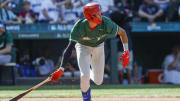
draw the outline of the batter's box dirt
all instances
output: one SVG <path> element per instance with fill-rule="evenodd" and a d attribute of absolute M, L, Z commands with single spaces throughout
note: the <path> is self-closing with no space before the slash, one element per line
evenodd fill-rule
<path fill-rule="evenodd" d="M 93 98 L 92 101 L 180 101 L 180 98 Z M 18 101 L 82 101 L 82 99 L 80 98 L 24 98 L 20 100 Z M 8 99 L 0 99 L 0 101 L 8 101 Z"/>

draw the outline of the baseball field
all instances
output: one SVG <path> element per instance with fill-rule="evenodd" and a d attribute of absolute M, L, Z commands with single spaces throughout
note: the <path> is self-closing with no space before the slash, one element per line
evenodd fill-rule
<path fill-rule="evenodd" d="M 104 85 L 100 86 L 92 86 L 92 93 L 93 101 L 180 101 L 180 85 Z M 21 101 L 82 101 L 81 96 L 80 87 L 76 85 L 67 86 L 63 85 L 45 85 L 33 91 L 27 95 L 23 97 L 24 98 L 19 100 Z M 0 86 L 0 101 L 7 101 L 11 98 L 15 96 L 32 87 L 33 86 Z"/>

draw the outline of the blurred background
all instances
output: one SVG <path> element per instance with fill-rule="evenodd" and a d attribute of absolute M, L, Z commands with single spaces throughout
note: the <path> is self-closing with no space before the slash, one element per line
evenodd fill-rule
<path fill-rule="evenodd" d="M 105 43 L 105 53 L 106 59 L 104 80 L 104 84 L 121 84 L 125 85 L 132 84 L 180 84 L 180 79 L 178 78 L 180 75 L 180 0 L 0 0 L 0 85 L 26 85 L 37 84 L 38 82 L 43 80 L 56 69 L 56 65 L 61 58 L 62 53 L 68 43 L 68 39 L 70 31 L 77 20 L 83 18 L 82 10 L 83 6 L 89 2 L 95 1 L 100 3 L 101 7 L 106 11 L 103 15 L 109 17 L 117 24 L 126 30 L 129 41 L 129 49 L 131 54 L 130 63 L 126 69 L 122 68 L 121 63 L 119 59 L 123 51 L 121 41 L 118 37 L 114 38 L 109 38 Z M 65 72 L 59 83 L 62 84 L 79 84 L 79 77 L 80 75 L 77 63 L 75 49 L 73 52 L 65 68 L 66 68 Z"/>

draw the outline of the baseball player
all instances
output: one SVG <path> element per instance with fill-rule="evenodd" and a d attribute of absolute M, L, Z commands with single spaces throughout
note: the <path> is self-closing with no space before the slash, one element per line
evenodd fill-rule
<path fill-rule="evenodd" d="M 76 22 L 70 34 L 69 43 L 66 49 L 64 50 L 62 59 L 61 64 L 57 70 L 53 73 L 51 75 L 51 80 L 54 81 L 58 81 L 59 79 L 62 75 L 65 66 L 71 54 L 73 47 L 75 47 L 77 56 L 78 64 L 80 71 L 81 75 L 80 76 L 80 85 L 82 92 L 83 101 L 91 101 L 90 80 L 94 81 L 95 84 L 100 85 L 101 85 L 103 81 L 104 69 L 105 62 L 104 51 L 104 41 L 110 36 L 114 36 L 119 35 L 123 44 L 124 51 L 123 54 L 120 59 L 124 62 L 122 64 L 124 68 L 129 62 L 129 58 L 128 41 L 126 33 L 122 28 L 117 25 L 108 18 L 104 16 L 102 16 L 102 12 L 103 12 L 99 4 L 99 3 L 94 2 L 86 4 L 83 8 L 83 14 L 85 18 L 86 19 L 81 19 Z"/>

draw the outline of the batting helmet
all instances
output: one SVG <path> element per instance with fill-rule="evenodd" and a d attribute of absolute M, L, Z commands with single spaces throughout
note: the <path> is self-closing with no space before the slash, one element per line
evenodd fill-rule
<path fill-rule="evenodd" d="M 89 21 L 93 22 L 97 24 L 101 24 L 102 23 L 102 19 L 97 18 L 95 15 L 97 14 L 101 14 L 103 11 L 100 6 L 99 3 L 95 2 L 91 2 L 93 3 L 89 3 L 84 6 L 83 10 L 83 14 L 85 18 Z"/>

